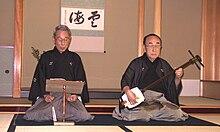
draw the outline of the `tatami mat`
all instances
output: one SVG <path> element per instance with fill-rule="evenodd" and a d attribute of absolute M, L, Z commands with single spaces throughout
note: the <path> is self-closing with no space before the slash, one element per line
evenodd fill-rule
<path fill-rule="evenodd" d="M 220 106 L 220 100 L 203 97 L 193 96 L 180 96 L 179 98 L 180 104 L 194 106 L 192 105 L 196 106 L 194 105 L 201 106 Z"/>
<path fill-rule="evenodd" d="M 214 126 L 210 127 L 209 125 L 209 127 L 205 126 L 177 126 L 179 127 L 171 126 L 156 126 L 140 127 L 134 126 L 130 126 L 127 128 L 134 132 L 220 132 L 220 127 Z"/>
<path fill-rule="evenodd" d="M 220 114 L 190 114 L 190 115 L 200 119 L 208 121 L 213 123 L 218 124 L 220 125 Z"/>
<path fill-rule="evenodd" d="M 218 132 L 220 131 L 220 127 L 218 126 L 124 126 L 126 127 L 122 129 L 121 127 L 117 126 L 16 126 L 15 132 L 20 132 L 58 132 L 63 131 L 67 132 L 71 131 L 90 132 L 104 132 L 102 131 L 109 132 L 122 132 L 125 130 L 137 132 L 149 131 L 158 132 L 193 132 L 197 131 L 202 132 Z M 0 114 L 0 121 L 1 125 L 0 130 L 1 132 L 5 132 L 7 131 L 9 127 L 14 114 Z M 215 123 L 220 123 L 220 114 L 218 114 L 212 115 L 209 114 L 205 115 L 192 115 L 194 116 L 201 119 L 209 121 Z"/>
<path fill-rule="evenodd" d="M 120 132 L 124 131 L 123 129 L 118 126 L 16 126 L 15 132 L 20 132 L 36 132 L 40 131 L 43 132 L 47 132 L 51 131 L 56 132 L 65 131 L 75 131 L 88 132 L 86 131 L 93 132 Z M 218 126 L 126 126 L 127 131 L 143 132 L 141 131 L 166 132 L 193 132 L 197 131 L 204 132 L 220 132 L 220 127 Z M 202 97 L 198 97 L 182 96 L 184 97 L 180 97 L 180 104 L 185 106 L 198 107 L 196 106 L 209 107 L 220 107 L 220 100 L 218 100 Z M 0 107 L 9 106 L 19 106 L 31 106 L 31 102 L 26 98 L 16 98 L 0 97 Z M 91 99 L 90 103 L 85 105 L 87 106 L 85 107 L 113 107 L 117 105 L 119 100 L 115 99 Z M 190 115 L 200 119 L 208 121 L 220 125 L 220 113 L 215 113 L 209 114 L 211 113 L 203 114 L 198 114 L 194 113 L 196 114 L 190 114 Z M 2 113 L 1 115 L 0 113 L 0 132 L 5 132 L 7 131 L 9 127 L 14 114 L 6 114 Z"/>
<path fill-rule="evenodd" d="M 0 132 L 7 132 L 8 129 L 10 125 L 12 119 L 14 115 L 15 114 L 0 114 Z"/>
<path fill-rule="evenodd" d="M 116 126 L 17 126 L 15 132 L 71 132 L 75 131 L 82 132 L 124 132 L 120 127 Z"/>
<path fill-rule="evenodd" d="M 18 126 L 17 128 L 16 126 L 16 132 L 58 132 L 62 131 L 69 132 L 75 131 L 86 132 L 124 132 L 124 130 L 119 127 L 115 126 L 90 126 L 86 127 L 82 126 L 25 126 L 27 127 L 22 126 Z M 197 126 L 177 126 L 179 127 L 171 126 L 127 126 L 128 130 L 126 131 L 141 132 L 181 132 L 193 132 L 197 131 L 202 132 L 219 132 L 220 130 L 220 128 L 219 127 L 215 127 Z"/>
<path fill-rule="evenodd" d="M 28 100 L 28 98 L 19 98 L 5 97 L 0 97 L 0 106 L 31 106 L 31 101 Z"/>

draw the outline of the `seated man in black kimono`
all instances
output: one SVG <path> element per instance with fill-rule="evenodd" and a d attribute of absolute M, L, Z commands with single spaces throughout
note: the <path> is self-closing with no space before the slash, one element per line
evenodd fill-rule
<path fill-rule="evenodd" d="M 52 111 L 52 107 L 56 108 L 55 109 L 57 120 L 62 120 L 62 111 L 63 93 L 47 93 L 45 90 L 46 83 L 46 79 L 62 78 L 68 81 L 84 81 L 85 83 L 81 95 L 69 94 L 67 95 L 66 110 L 66 115 L 65 120 L 72 120 L 76 122 L 91 120 L 95 117 L 89 114 L 85 108 L 84 103 L 89 102 L 89 97 L 85 71 L 80 57 L 77 53 L 69 51 L 68 49 L 70 45 L 71 41 L 71 30 L 67 26 L 63 25 L 58 25 L 53 33 L 53 42 L 55 45 L 54 49 L 43 53 L 41 56 L 36 68 L 33 78 L 31 87 L 29 95 L 29 100 L 33 101 L 33 104 L 31 108 L 27 110 L 24 119 L 28 120 L 41 121 L 53 120 Z"/>
<path fill-rule="evenodd" d="M 160 37 L 155 34 L 150 34 L 144 37 L 144 43 L 145 52 L 142 56 L 137 58 L 132 61 L 126 70 L 122 77 L 121 84 L 122 92 L 127 98 L 127 102 L 129 102 L 130 106 L 134 106 L 136 107 L 123 107 L 125 102 L 122 98 L 120 104 L 113 112 L 113 117 L 114 117 L 120 120 L 124 120 L 129 121 L 138 120 L 149 121 L 150 119 L 154 120 L 173 121 L 183 121 L 187 119 L 188 115 L 179 108 L 179 102 L 178 97 L 180 93 L 182 88 L 181 79 L 183 75 L 183 69 L 181 68 L 177 69 L 174 74 L 170 76 L 156 85 L 152 86 L 150 89 L 146 89 L 143 93 L 143 97 L 142 103 L 137 101 L 140 97 L 135 94 L 131 89 L 136 87 L 139 89 L 144 89 L 160 78 L 173 70 L 167 61 L 159 57 L 161 52 L 162 46 L 162 41 Z M 134 104 L 140 103 L 138 106 Z"/>

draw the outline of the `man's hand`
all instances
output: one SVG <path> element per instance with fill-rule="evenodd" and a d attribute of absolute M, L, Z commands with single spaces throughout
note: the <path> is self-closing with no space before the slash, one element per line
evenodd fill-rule
<path fill-rule="evenodd" d="M 128 86 L 125 86 L 123 89 L 128 98 L 128 100 L 130 103 L 132 105 L 138 102 L 136 100 L 137 98 L 135 94 L 134 94 Z"/>
<path fill-rule="evenodd" d="M 76 96 L 78 95 L 71 95 L 70 96 L 69 95 L 67 99 L 69 102 L 73 102 L 76 101 L 78 97 Z"/>
<path fill-rule="evenodd" d="M 49 94 L 45 94 L 44 96 L 44 100 L 47 102 L 51 102 L 55 99 L 54 98 L 53 96 Z"/>
<path fill-rule="evenodd" d="M 184 73 L 183 68 L 180 68 L 175 71 L 176 78 L 175 76 L 175 82 L 177 88 L 178 86 L 179 85 Z"/>
<path fill-rule="evenodd" d="M 181 79 L 183 75 L 183 68 L 180 68 L 175 71 L 176 77 L 176 79 Z"/>

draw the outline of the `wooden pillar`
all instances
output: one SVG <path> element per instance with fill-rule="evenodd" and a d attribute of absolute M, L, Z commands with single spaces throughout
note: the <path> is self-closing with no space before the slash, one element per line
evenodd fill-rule
<path fill-rule="evenodd" d="M 144 28 L 144 20 L 145 16 L 144 18 L 145 12 L 145 0 L 138 0 L 138 56 L 141 56 L 143 53 L 143 44 Z"/>
<path fill-rule="evenodd" d="M 162 13 L 161 9 L 162 10 L 161 6 L 162 8 L 161 4 L 161 0 L 155 0 L 154 7 L 154 14 L 155 12 L 154 17 L 154 33 L 158 35 L 159 37 L 161 33 L 161 13 L 162 15 L 161 11 Z"/>
<path fill-rule="evenodd" d="M 204 66 L 206 67 L 202 68 L 201 75 L 201 96 L 203 96 L 213 98 L 220 99 L 219 95 L 220 93 L 220 53 L 219 55 L 220 49 L 220 45 L 219 47 L 220 39 L 220 29 L 219 25 L 220 21 L 220 13 L 219 15 L 220 9 L 220 1 L 218 0 L 203 0 L 202 25 L 202 37 L 201 54 Z"/>
<path fill-rule="evenodd" d="M 15 0 L 15 9 L 14 26 L 14 84 L 13 93 L 13 97 L 18 98 L 20 97 L 21 81 L 22 57 L 22 49 L 23 31 L 23 0 Z"/>
<path fill-rule="evenodd" d="M 144 25 L 145 13 L 145 0 L 138 0 L 138 56 L 141 56 L 143 53 L 144 52 L 143 47 L 144 29 Z M 154 33 L 158 35 L 159 37 L 161 33 L 161 16 L 162 12 L 161 14 L 162 9 L 161 2 L 162 4 L 161 0 L 155 0 L 154 7 Z"/>

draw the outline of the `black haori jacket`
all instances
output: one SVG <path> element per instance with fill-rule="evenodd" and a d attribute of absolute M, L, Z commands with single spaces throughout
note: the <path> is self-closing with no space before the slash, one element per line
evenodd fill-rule
<path fill-rule="evenodd" d="M 85 83 L 84 87 L 83 88 L 81 96 L 83 104 L 89 102 L 89 97 L 87 83 L 86 76 L 82 62 L 80 57 L 77 53 L 67 50 L 61 54 L 54 46 L 54 49 L 46 52 L 42 54 L 40 59 L 37 65 L 33 78 L 29 95 L 28 99 L 34 102 L 35 102 L 37 97 L 43 97 L 44 94 L 46 94 L 45 88 L 46 86 L 46 79 L 57 78 L 62 78 L 68 81 L 84 81 Z"/>
<path fill-rule="evenodd" d="M 146 57 L 147 57 L 146 53 L 140 57 L 136 58 L 130 63 L 122 77 L 121 84 L 121 86 L 122 90 L 125 86 L 129 86 L 131 88 L 138 87 L 140 79 L 142 79 L 147 73 L 148 67 L 146 63 L 145 62 Z M 175 104 L 179 105 L 179 101 L 178 96 L 182 88 L 182 83 L 179 84 L 178 87 L 176 87 L 175 82 L 175 72 L 174 74 L 168 77 L 167 79 L 163 80 L 163 84 L 164 88 L 163 89 L 163 93 L 166 99 L 170 101 Z M 161 58 L 156 58 L 160 60 L 159 61 L 156 68 L 156 72 L 160 78 L 174 70 L 172 68 L 167 61 Z"/>

